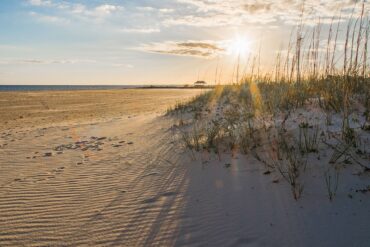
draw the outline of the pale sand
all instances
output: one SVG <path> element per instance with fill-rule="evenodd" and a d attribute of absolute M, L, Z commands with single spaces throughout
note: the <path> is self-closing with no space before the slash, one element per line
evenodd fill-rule
<path fill-rule="evenodd" d="M 222 159 L 204 152 L 197 154 L 195 160 L 183 149 L 172 118 L 163 116 L 164 109 L 179 100 L 184 100 L 200 92 L 189 90 L 148 90 L 118 91 L 5 93 L 1 94 L 0 169 L 0 246 L 367 246 L 370 240 L 368 232 L 370 212 L 370 195 L 354 192 L 367 184 L 368 176 L 341 175 L 341 181 L 353 180 L 357 183 L 341 183 L 334 202 L 329 202 L 325 193 L 325 186 L 319 171 L 313 171 L 311 181 L 305 189 L 306 195 L 298 201 L 293 200 L 288 183 L 282 181 L 277 184 L 273 183 L 277 175 L 263 175 L 265 168 L 255 160 L 241 155 L 231 158 L 230 154 L 222 154 Z M 352 189 L 352 199 L 347 195 Z"/>
<path fill-rule="evenodd" d="M 202 91 L 194 90 L 145 89 L 140 90 L 47 92 L 31 92 L 1 93 L 0 116 L 0 246 L 11 246 L 108 245 L 133 246 L 151 240 L 147 238 L 154 231 L 160 230 L 167 234 L 171 233 L 174 222 L 169 222 L 164 229 L 155 228 L 156 224 L 166 223 L 162 216 L 171 214 L 179 202 L 176 198 L 179 182 L 184 176 L 177 177 L 183 170 L 174 170 L 178 157 L 174 148 L 170 131 L 171 123 L 161 116 L 167 108 L 179 101 L 188 100 Z M 172 205 L 164 210 L 164 204 Z M 161 214 L 164 222 L 158 221 Z"/>

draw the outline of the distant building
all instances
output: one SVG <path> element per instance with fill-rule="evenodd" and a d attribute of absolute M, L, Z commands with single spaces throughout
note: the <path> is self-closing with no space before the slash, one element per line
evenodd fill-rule
<path fill-rule="evenodd" d="M 195 87 L 204 87 L 207 83 L 204 81 L 196 81 L 194 84 Z"/>

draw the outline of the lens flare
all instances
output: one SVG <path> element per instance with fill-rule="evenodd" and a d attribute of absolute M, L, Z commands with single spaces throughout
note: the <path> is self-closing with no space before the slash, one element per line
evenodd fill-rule
<path fill-rule="evenodd" d="M 245 55 L 250 52 L 250 40 L 245 36 L 238 35 L 237 37 L 236 37 L 232 40 L 231 41 L 227 49 L 229 54 L 238 55 Z"/>

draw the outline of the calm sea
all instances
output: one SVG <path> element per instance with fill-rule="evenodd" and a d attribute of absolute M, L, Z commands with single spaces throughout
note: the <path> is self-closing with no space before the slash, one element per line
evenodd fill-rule
<path fill-rule="evenodd" d="M 120 89 L 139 88 L 144 86 L 134 85 L 122 85 L 116 86 L 108 85 L 0 85 L 0 91 L 38 91 L 59 90 L 101 90 Z"/>

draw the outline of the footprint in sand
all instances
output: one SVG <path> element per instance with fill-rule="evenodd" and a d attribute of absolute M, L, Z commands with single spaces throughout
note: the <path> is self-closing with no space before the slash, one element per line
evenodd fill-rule
<path fill-rule="evenodd" d="M 121 147 L 123 145 L 117 144 L 112 144 L 112 147 L 118 148 L 116 147 Z"/>
<path fill-rule="evenodd" d="M 44 152 L 44 157 L 49 157 L 53 156 L 53 153 L 51 152 L 46 152 L 45 154 Z"/>
<path fill-rule="evenodd" d="M 0 144 L 0 148 L 3 148 L 9 144 L 5 143 L 1 145 Z"/>
<path fill-rule="evenodd" d="M 90 140 L 84 140 L 72 143 L 67 144 L 63 144 L 58 146 L 53 149 L 56 151 L 61 151 L 61 152 L 65 150 L 79 150 L 84 152 L 89 150 L 94 151 L 99 151 L 104 150 L 100 147 L 106 143 L 102 141 L 107 139 L 107 137 L 98 137 L 92 136 L 91 135 Z"/>
<path fill-rule="evenodd" d="M 57 175 L 59 175 L 64 171 L 65 167 L 62 166 L 52 170 L 51 172 L 46 172 L 38 174 L 34 176 L 26 177 L 22 178 L 18 178 L 14 179 L 14 182 L 27 182 L 36 183 L 49 180 L 51 179 L 55 179 Z"/>
<path fill-rule="evenodd" d="M 64 171 L 65 167 L 60 167 L 58 168 L 53 170 L 54 173 L 59 174 Z"/>

